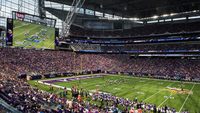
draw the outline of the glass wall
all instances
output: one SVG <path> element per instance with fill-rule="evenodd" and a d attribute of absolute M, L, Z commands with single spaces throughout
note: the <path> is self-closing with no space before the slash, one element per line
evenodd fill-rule
<path fill-rule="evenodd" d="M 71 7 L 72 6 L 68 5 L 52 2 L 48 1 L 45 1 L 45 7 L 56 9 L 60 10 L 69 11 Z M 56 28 L 59 28 L 60 32 L 62 29 L 62 20 L 61 20 L 47 11 L 46 12 L 46 16 L 50 18 L 53 18 L 57 20 L 56 24 Z M 84 14 L 84 10 L 85 9 L 81 8 L 78 13 Z"/>
<path fill-rule="evenodd" d="M 6 27 L 6 19 L 4 18 L 12 18 L 12 11 L 15 11 L 27 13 L 35 15 L 39 15 L 38 12 L 38 0 L 0 0 L 0 26 L 2 26 Z"/>
<path fill-rule="evenodd" d="M 0 17 L 0 27 L 4 28 L 3 27 L 5 28 L 6 26 L 6 18 L 4 17 Z"/>
<path fill-rule="evenodd" d="M 22 12 L 35 15 L 39 15 L 38 10 L 39 6 L 38 5 L 38 1 L 40 0 L 0 0 L 0 17 L 12 18 L 12 11 L 15 11 Z M 103 16 L 107 18 L 119 18 L 118 16 L 114 16 L 110 14 L 104 14 L 101 12 L 96 11 L 88 9 L 85 9 L 81 8 L 78 13 L 94 16 L 103 17 Z M 51 8 L 58 9 L 62 10 L 69 11 L 71 6 L 48 1 L 45 1 L 45 7 L 49 7 Z M 56 28 L 62 29 L 62 20 L 61 20 L 53 15 L 47 11 L 46 12 L 46 16 L 50 18 L 56 19 L 57 20 L 56 24 Z M 2 20 L 0 24 L 4 24 L 6 22 L 2 22 Z"/>
<path fill-rule="evenodd" d="M 12 16 L 12 11 L 15 11 L 22 12 L 34 15 L 38 15 L 39 17 L 38 8 L 38 0 L 0 0 L 0 17 L 2 17 L 11 18 Z M 56 27 L 57 28 L 62 28 L 62 21 L 60 20 L 56 17 L 48 12 L 46 12 L 46 16 L 50 18 L 56 19 L 57 20 Z M 59 4 L 53 4 L 53 7 L 58 8 L 59 8 L 63 5 Z M 0 25 L 5 25 L 6 22 L 5 22 L 1 19 Z M 47 2 L 47 5 L 51 6 L 51 4 Z M 66 8 L 67 8 L 67 6 L 63 7 Z"/>
<path fill-rule="evenodd" d="M 61 10 L 67 9 L 68 10 L 71 8 L 67 6 L 62 4 L 52 2 L 46 1 L 45 2 L 45 7 L 47 7 Z M 50 18 L 56 19 L 56 28 L 59 28 L 60 32 L 62 28 L 62 20 L 61 20 L 47 11 L 46 12 L 46 16 Z"/>
<path fill-rule="evenodd" d="M 0 0 L 0 16 L 6 17 L 7 18 L 11 18 L 12 16 L 12 11 L 17 11 L 31 14 L 35 15 L 39 15 L 38 12 L 38 0 Z"/>
<path fill-rule="evenodd" d="M 54 27 L 59 28 L 60 32 L 62 28 L 62 20 L 58 19 L 58 18 L 47 11 L 46 12 L 46 17 L 56 19 L 56 26 Z"/>
<path fill-rule="evenodd" d="M 105 18 L 114 19 L 119 19 L 123 18 L 119 16 L 114 16 L 110 14 L 104 13 L 103 15 L 103 12 L 100 12 L 88 9 L 85 9 L 85 12 L 83 8 L 81 8 L 78 13 L 87 15 L 94 16 L 102 17 L 104 16 Z M 71 7 L 72 6 L 53 2 L 47 1 L 45 1 L 45 7 L 56 9 L 60 10 L 69 11 Z M 57 25 L 55 26 L 61 30 L 62 26 L 62 21 L 50 13 L 48 12 L 46 12 L 46 16 L 52 18 L 53 18 L 57 20 Z"/>

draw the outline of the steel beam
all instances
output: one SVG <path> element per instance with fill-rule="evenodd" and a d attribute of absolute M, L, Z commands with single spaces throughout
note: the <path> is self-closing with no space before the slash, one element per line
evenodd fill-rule
<path fill-rule="evenodd" d="M 61 38 L 63 38 L 68 37 L 70 28 L 74 20 L 75 20 L 76 14 L 77 13 L 79 12 L 85 1 L 86 0 L 73 0 L 73 2 L 68 13 L 64 22 L 63 23 L 63 28 L 61 34 Z"/>

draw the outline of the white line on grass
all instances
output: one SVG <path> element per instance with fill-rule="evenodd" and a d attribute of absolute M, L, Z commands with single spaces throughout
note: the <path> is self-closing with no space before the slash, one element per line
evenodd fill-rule
<path fill-rule="evenodd" d="M 172 92 L 169 97 L 164 100 L 158 107 L 158 108 L 168 100 L 170 96 L 171 98 L 172 94 Z"/>
<path fill-rule="evenodd" d="M 180 113 L 184 106 L 186 102 L 191 94 L 189 93 L 184 102 L 179 111 L 179 113 Z M 196 84 L 193 84 L 193 86 L 190 91 L 191 92 Z"/>
<path fill-rule="evenodd" d="M 28 24 L 26 24 L 19 26 L 12 28 L 15 29 L 20 28 L 26 26 L 31 25 L 27 23 Z"/>
<path fill-rule="evenodd" d="M 161 89 L 163 90 L 160 90 L 147 98 L 144 100 L 143 101 L 143 102 L 151 98 L 155 95 L 161 92 L 162 91 L 166 90 L 165 89 Z M 172 85 L 173 84 L 175 83 L 172 83 L 167 86 L 165 87 L 168 87 Z"/>
<path fill-rule="evenodd" d="M 148 82 L 142 85 L 139 85 L 139 87 L 135 87 L 132 89 L 140 89 L 144 86 L 148 85 L 154 82 L 155 81 L 150 81 L 152 82 Z"/>
<path fill-rule="evenodd" d="M 91 74 L 87 75 L 73 76 L 69 77 L 65 76 L 66 77 L 53 78 L 46 79 L 40 80 L 38 81 L 42 81 L 45 82 L 43 81 L 56 80 L 68 78 L 80 77 L 87 76 L 91 76 L 98 75 L 102 75 L 106 76 L 108 74 L 102 74 L 104 73 L 100 74 Z"/>
<path fill-rule="evenodd" d="M 143 101 L 143 102 L 151 98 L 155 95 L 161 92 L 162 91 L 164 90 L 161 90 L 157 92 L 150 96 L 144 100 Z"/>
<path fill-rule="evenodd" d="M 16 35 L 13 36 L 15 37 L 25 33 L 26 31 L 25 29 L 24 31 Z M 31 31 L 39 26 L 35 26 L 32 28 L 28 30 Z M 15 34 L 15 33 L 14 32 L 14 34 Z"/>
<path fill-rule="evenodd" d="M 132 76 L 118 75 L 119 76 L 125 77 L 128 78 L 137 78 L 150 80 L 161 81 L 173 82 L 177 82 L 180 83 L 180 81 L 174 80 L 161 79 L 151 78 L 146 78 L 133 76 Z M 192 82 L 183 81 L 183 83 L 187 83 L 191 84 L 195 82 L 190 81 Z M 116 76 L 116 75 L 108 74 L 106 74 L 112 76 Z M 200 83 L 196 82 L 195 84 L 200 84 Z"/>

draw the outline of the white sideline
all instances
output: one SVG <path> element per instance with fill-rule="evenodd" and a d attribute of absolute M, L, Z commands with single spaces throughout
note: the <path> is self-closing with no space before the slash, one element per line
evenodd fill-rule
<path fill-rule="evenodd" d="M 46 81 L 53 80 L 57 80 L 67 78 L 74 78 L 72 77 L 62 77 L 60 78 L 51 79 L 43 80 L 39 80 L 38 83 L 46 85 L 51 86 L 58 88 L 64 89 L 65 87 L 53 84 L 47 83 L 44 82 Z M 90 76 L 99 75 L 103 75 L 101 74 L 94 74 Z M 71 91 L 71 88 L 66 88 L 66 89 Z M 84 76 L 89 76 L 87 75 L 81 75 Z M 79 77 L 81 76 L 77 76 L 75 77 Z"/>
<path fill-rule="evenodd" d="M 184 106 L 186 102 L 191 94 L 189 93 L 184 102 L 179 111 L 179 113 L 180 113 Z M 193 86 L 190 91 L 191 92 L 196 84 L 193 84 Z"/>
<path fill-rule="evenodd" d="M 41 82 L 43 81 L 38 81 L 38 83 L 46 85 L 51 86 L 58 88 L 64 89 L 65 87 L 57 85 L 47 83 Z M 72 90 L 70 88 L 66 88 L 68 90 Z"/>
<path fill-rule="evenodd" d="M 39 80 L 39 81 L 43 81 L 56 80 L 68 78 L 80 77 L 87 76 L 100 75 L 109 75 L 107 74 L 88 74 L 90 75 L 86 75 L 74 76 L 68 77 L 66 76 L 54 78 L 51 78 Z"/>

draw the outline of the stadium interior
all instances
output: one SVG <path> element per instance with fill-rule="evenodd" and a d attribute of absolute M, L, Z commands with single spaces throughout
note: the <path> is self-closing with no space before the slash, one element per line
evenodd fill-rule
<path fill-rule="evenodd" d="M 0 113 L 200 113 L 200 26 L 200 0 L 103 0 L 0 0 Z"/>

